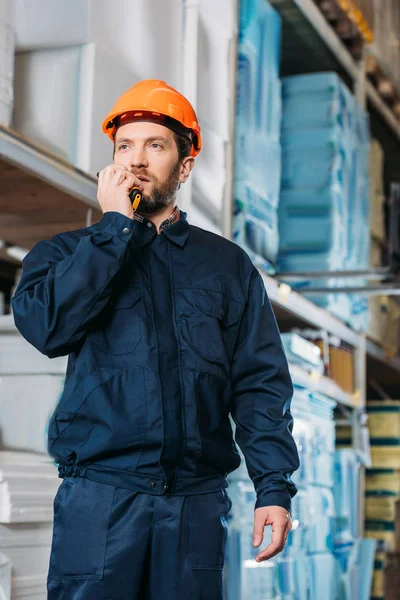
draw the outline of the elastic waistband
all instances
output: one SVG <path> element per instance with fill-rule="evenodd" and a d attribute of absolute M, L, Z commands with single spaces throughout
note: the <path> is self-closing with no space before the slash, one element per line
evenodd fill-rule
<path fill-rule="evenodd" d="M 108 467 L 100 465 L 72 465 L 58 464 L 58 475 L 60 478 L 69 477 L 84 477 L 97 482 L 124 488 L 134 491 L 155 495 L 169 494 L 164 489 L 164 483 L 162 479 L 146 475 Z M 199 478 L 194 477 L 178 478 L 175 487 L 174 495 L 192 495 L 216 491 L 228 487 L 228 482 L 224 476 L 212 476 Z"/>

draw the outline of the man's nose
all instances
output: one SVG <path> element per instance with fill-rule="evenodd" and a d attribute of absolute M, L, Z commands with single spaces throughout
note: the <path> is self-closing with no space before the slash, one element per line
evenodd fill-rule
<path fill-rule="evenodd" d="M 147 167 L 148 165 L 148 161 L 147 154 L 144 147 L 135 147 L 132 151 L 132 153 L 130 157 L 131 166 L 134 167 L 143 167 L 141 166 Z"/>

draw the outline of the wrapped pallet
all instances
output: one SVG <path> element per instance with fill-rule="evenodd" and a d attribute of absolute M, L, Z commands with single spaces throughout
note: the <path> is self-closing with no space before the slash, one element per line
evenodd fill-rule
<path fill-rule="evenodd" d="M 366 473 L 366 495 L 393 496 L 400 499 L 400 471 L 392 469 L 368 469 Z"/>
<path fill-rule="evenodd" d="M 368 421 L 368 425 L 371 439 L 389 440 L 400 441 L 400 400 L 374 400 L 367 403 Z"/>
<path fill-rule="evenodd" d="M 368 425 L 370 433 L 371 443 L 372 467 L 375 469 L 400 469 L 400 401 L 397 400 L 379 401 L 370 401 L 367 403 Z"/>

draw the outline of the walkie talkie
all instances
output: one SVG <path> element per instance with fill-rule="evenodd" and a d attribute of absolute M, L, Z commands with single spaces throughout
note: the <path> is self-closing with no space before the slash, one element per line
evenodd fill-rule
<path fill-rule="evenodd" d="M 135 187 L 129 192 L 129 197 L 132 203 L 132 207 L 134 213 L 137 209 L 142 199 L 142 192 L 139 188 Z M 99 177 L 99 171 L 96 176 Z"/>

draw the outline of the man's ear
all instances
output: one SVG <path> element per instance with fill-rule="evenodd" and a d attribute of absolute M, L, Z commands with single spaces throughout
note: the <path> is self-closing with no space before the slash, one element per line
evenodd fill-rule
<path fill-rule="evenodd" d="M 190 174 L 190 173 L 194 167 L 195 160 L 194 157 L 188 156 L 183 159 L 180 168 L 180 173 L 179 180 L 182 184 L 183 183 L 187 180 Z"/>

